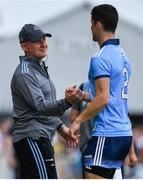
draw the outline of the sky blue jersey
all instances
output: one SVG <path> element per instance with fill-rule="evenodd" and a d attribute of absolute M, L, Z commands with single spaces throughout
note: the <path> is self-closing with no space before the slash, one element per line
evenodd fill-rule
<path fill-rule="evenodd" d="M 106 77 L 110 78 L 110 96 L 108 104 L 106 105 L 98 115 L 94 117 L 93 123 L 94 127 L 92 132 L 92 136 L 103 136 L 110 137 L 127 136 L 131 136 L 132 134 L 131 124 L 130 120 L 128 116 L 128 83 L 130 76 L 131 72 L 131 68 L 128 57 L 127 57 L 125 53 L 119 44 L 119 39 L 110 39 L 103 43 L 103 44 L 99 52 L 97 52 L 95 56 L 91 58 L 91 60 L 89 72 L 88 76 L 91 83 L 91 89 L 93 96 L 96 96 L 95 87 L 95 80 L 99 78 Z"/>

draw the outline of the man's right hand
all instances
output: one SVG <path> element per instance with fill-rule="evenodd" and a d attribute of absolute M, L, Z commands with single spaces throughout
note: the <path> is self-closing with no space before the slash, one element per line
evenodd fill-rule
<path fill-rule="evenodd" d="M 67 88 L 65 92 L 65 97 L 67 101 L 71 104 L 78 102 L 83 100 L 84 94 L 84 92 L 80 90 L 80 89 L 75 86 L 73 86 L 68 88 Z"/>

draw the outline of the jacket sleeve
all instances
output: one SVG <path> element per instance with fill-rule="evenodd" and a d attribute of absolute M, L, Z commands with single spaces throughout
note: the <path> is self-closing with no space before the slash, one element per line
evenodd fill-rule
<path fill-rule="evenodd" d="M 16 87 L 15 87 L 20 94 L 26 101 L 30 106 L 41 114 L 43 115 L 54 116 L 61 116 L 65 111 L 67 109 L 71 106 L 65 99 L 58 100 L 51 102 L 45 99 L 45 98 L 39 86 L 35 77 L 31 74 L 24 74 L 18 78 L 16 83 Z"/>
<path fill-rule="evenodd" d="M 65 125 L 58 117 L 57 128 L 58 132 L 59 131 L 64 127 L 65 127 Z"/>

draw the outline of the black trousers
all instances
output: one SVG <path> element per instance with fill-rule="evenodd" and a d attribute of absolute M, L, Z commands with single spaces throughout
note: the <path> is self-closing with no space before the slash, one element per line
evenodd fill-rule
<path fill-rule="evenodd" d="M 48 138 L 44 138 L 42 137 L 41 139 L 35 140 L 31 138 L 26 138 L 19 141 L 15 143 L 14 144 L 15 151 L 18 159 L 20 163 L 20 178 L 25 179 L 57 179 L 57 175 L 54 156 L 54 151 L 52 146 L 51 143 Z"/>

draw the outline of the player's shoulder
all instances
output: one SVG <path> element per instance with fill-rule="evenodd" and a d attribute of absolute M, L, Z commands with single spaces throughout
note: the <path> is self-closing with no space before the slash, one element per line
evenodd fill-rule
<path fill-rule="evenodd" d="M 111 53 L 111 49 L 106 46 L 105 46 L 101 48 L 97 53 L 93 55 L 91 59 L 94 60 L 105 59 L 109 59 L 109 54 Z"/>
<path fill-rule="evenodd" d="M 110 65 L 111 61 L 110 63 L 111 60 L 110 53 L 106 47 L 105 45 L 104 47 L 99 50 L 101 51 L 98 51 L 93 57 L 92 55 L 91 61 L 91 65 L 95 65 L 98 64 L 96 65 L 101 64 L 108 64 L 109 63 Z"/>

